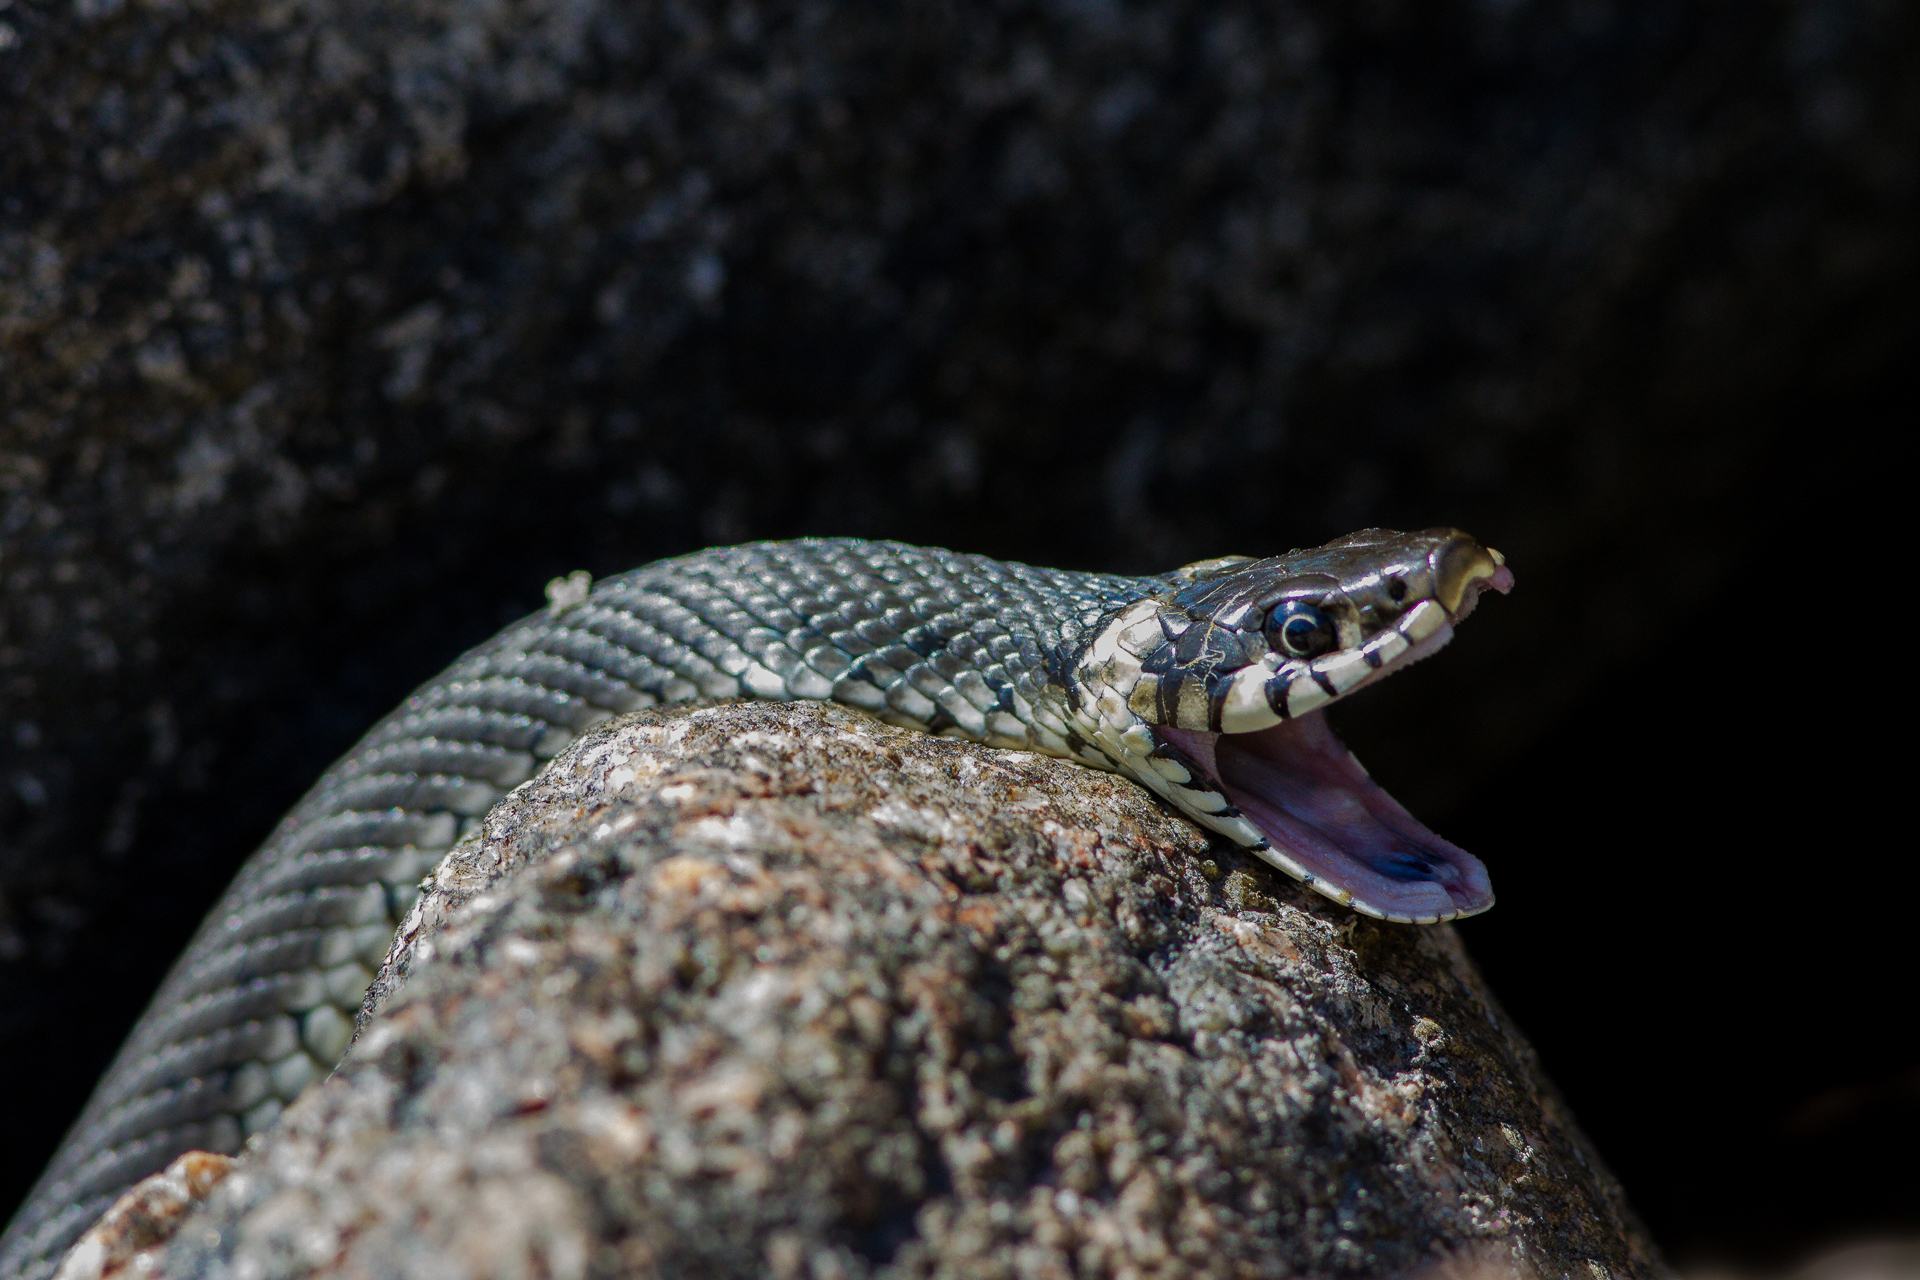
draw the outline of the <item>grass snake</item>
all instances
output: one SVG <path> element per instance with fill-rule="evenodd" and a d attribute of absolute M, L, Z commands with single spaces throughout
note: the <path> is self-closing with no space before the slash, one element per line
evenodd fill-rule
<path fill-rule="evenodd" d="M 74 1239 L 125 1189 L 187 1150 L 233 1151 L 340 1061 L 364 993 L 423 877 L 500 796 L 531 777 L 587 727 L 623 711 L 700 697 L 836 700 L 904 726 L 1068 758 L 1131 777 L 1198 822 L 1353 910 L 1388 920 L 1430 923 L 1482 912 L 1494 901 L 1483 865 L 1424 827 L 1372 780 L 1324 723 L 1324 706 L 1440 648 L 1483 591 L 1512 586 L 1501 557 L 1454 529 L 1407 534 L 1375 529 L 1266 560 L 1227 556 L 1148 578 L 1060 571 L 887 542 L 807 539 L 708 550 L 589 584 L 584 573 L 553 584 L 546 610 L 506 629 L 417 690 L 322 776 L 243 868 L 166 979 L 0 1244 L 0 1277 L 45 1280 Z"/>

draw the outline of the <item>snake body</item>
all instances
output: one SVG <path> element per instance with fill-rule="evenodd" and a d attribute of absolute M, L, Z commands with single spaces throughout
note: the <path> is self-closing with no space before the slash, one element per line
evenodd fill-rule
<path fill-rule="evenodd" d="M 189 1149 L 232 1152 L 341 1059 L 365 990 L 422 878 L 491 805 L 595 723 L 629 710 L 701 697 L 837 700 L 897 724 L 1075 760 L 1131 776 L 1194 818 L 1329 896 L 1375 916 L 1431 922 L 1482 910 L 1493 901 L 1480 864 L 1419 825 L 1370 780 L 1325 727 L 1318 708 L 1441 645 L 1481 591 L 1511 584 L 1500 558 L 1456 530 L 1412 534 L 1367 531 L 1325 546 L 1259 561 L 1229 556 L 1149 578 L 1060 571 L 884 542 L 818 539 L 707 550 L 598 582 L 556 582 L 546 610 L 507 629 L 422 686 L 321 777 L 242 870 L 174 967 L 0 1244 L 0 1277 L 45 1280 L 71 1242 L 127 1187 Z"/>

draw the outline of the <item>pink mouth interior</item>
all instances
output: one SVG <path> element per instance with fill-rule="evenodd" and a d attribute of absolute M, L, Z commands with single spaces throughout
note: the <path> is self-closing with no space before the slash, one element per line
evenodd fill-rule
<path fill-rule="evenodd" d="M 1395 918 L 1455 917 L 1484 910 L 1494 902 L 1489 875 L 1480 861 L 1428 829 L 1367 775 L 1326 722 L 1323 712 L 1316 710 L 1268 729 L 1242 734 L 1217 734 L 1156 726 L 1155 733 L 1187 753 L 1271 843 L 1316 877 L 1351 894 L 1356 903 Z"/>

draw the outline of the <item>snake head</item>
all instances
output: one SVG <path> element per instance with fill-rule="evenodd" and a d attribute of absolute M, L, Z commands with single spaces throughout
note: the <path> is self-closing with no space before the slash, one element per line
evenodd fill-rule
<path fill-rule="evenodd" d="M 1501 556 L 1456 529 L 1411 533 L 1367 529 L 1319 547 L 1261 560 L 1229 558 L 1189 566 L 1165 577 L 1165 590 L 1121 609 L 1102 625 L 1077 671 L 1091 737 L 1115 763 L 1209 828 L 1220 832 L 1327 896 L 1379 918 L 1426 923 L 1476 914 L 1494 903 L 1488 875 L 1479 860 L 1426 828 L 1370 777 L 1324 721 L 1324 707 L 1439 650 L 1486 590 L 1507 592 L 1514 581 Z"/>

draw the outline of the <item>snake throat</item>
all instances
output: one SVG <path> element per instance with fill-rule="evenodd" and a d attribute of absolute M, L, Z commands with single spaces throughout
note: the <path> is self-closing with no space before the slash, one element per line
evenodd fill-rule
<path fill-rule="evenodd" d="M 1488 872 L 1477 858 L 1428 829 L 1366 772 L 1329 726 L 1323 711 L 1317 710 L 1266 729 L 1245 733 L 1214 733 L 1158 726 L 1156 736 L 1180 750 L 1265 839 L 1252 849 L 1262 858 L 1333 899 L 1369 916 L 1413 923 L 1431 923 L 1485 912 L 1495 901 Z"/>

